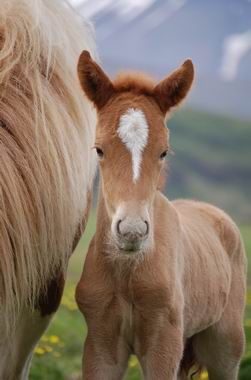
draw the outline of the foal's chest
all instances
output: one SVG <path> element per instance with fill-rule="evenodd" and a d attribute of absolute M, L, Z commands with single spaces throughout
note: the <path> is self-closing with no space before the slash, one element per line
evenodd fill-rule
<path fill-rule="evenodd" d="M 119 311 L 121 319 L 120 335 L 133 352 L 142 354 L 146 351 L 160 329 L 161 331 L 167 328 L 167 320 L 171 317 L 173 317 L 172 307 L 170 304 L 170 299 L 168 296 L 168 292 L 166 288 L 161 286 L 156 288 L 152 287 L 147 289 L 144 285 L 142 289 L 139 283 L 137 289 L 131 292 L 130 295 L 126 294 L 118 296 Z"/>
<path fill-rule="evenodd" d="M 126 341 L 128 345 L 132 348 L 134 343 L 135 327 L 135 307 L 133 303 L 132 302 L 128 302 L 125 300 L 121 298 L 119 302 L 120 303 L 121 321 L 122 321 L 121 325 L 121 329 L 120 333 Z"/>

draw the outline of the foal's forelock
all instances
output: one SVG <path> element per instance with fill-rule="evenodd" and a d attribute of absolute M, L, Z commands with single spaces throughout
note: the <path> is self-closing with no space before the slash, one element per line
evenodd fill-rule
<path fill-rule="evenodd" d="M 119 126 L 117 130 L 118 135 L 123 143 L 131 154 L 132 158 L 132 165 L 133 181 L 134 183 L 139 179 L 140 175 L 142 156 L 145 147 L 146 147 L 148 140 L 148 124 L 144 113 L 142 110 L 135 108 L 129 108 L 125 113 L 121 115 L 119 122 Z"/>

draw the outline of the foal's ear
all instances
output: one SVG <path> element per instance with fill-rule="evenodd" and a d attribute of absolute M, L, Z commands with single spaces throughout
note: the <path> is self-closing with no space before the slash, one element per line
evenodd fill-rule
<path fill-rule="evenodd" d="M 194 78 L 194 67 L 192 61 L 188 59 L 177 69 L 174 71 L 167 77 L 156 85 L 154 89 L 154 97 L 163 112 L 165 113 L 171 108 L 178 105 L 186 96 L 190 89 Z"/>
<path fill-rule="evenodd" d="M 79 58 L 78 65 L 78 74 L 79 78 L 82 88 L 87 96 L 94 104 L 98 110 L 102 108 L 106 103 L 114 92 L 114 88 L 112 83 L 108 77 L 97 63 L 93 61 L 89 52 L 85 50 L 81 53 Z"/>

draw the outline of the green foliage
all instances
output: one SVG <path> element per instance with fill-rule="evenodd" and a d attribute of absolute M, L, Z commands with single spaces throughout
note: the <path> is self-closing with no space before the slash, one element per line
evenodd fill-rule
<path fill-rule="evenodd" d="M 251 217 L 251 206 L 250 202 L 251 184 L 251 127 L 250 123 L 197 111 L 186 110 L 176 113 L 168 123 L 170 134 L 171 147 L 174 153 L 169 156 L 169 162 L 168 179 L 166 188 L 166 192 L 170 198 L 175 198 L 179 197 L 192 198 L 211 202 L 229 212 L 233 217 L 241 222 L 249 222 Z"/>
<path fill-rule="evenodd" d="M 251 376 L 251 357 L 246 357 L 242 362 L 241 369 L 240 367 L 239 379 L 242 380 L 250 380 Z"/>
<path fill-rule="evenodd" d="M 54 380 L 63 380 L 65 379 L 64 375 L 62 371 L 59 367 L 59 365 L 55 359 L 46 355 L 46 356 L 42 357 L 38 360 L 37 361 L 35 357 L 33 360 L 34 360 L 31 371 L 30 376 L 31 379 L 36 380 L 43 380 L 47 379 Z"/>

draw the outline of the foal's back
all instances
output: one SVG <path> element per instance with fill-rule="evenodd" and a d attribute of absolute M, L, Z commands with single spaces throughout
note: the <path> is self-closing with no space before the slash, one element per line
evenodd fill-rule
<path fill-rule="evenodd" d="M 231 218 L 222 210 L 210 204 L 193 200 L 186 200 L 180 199 L 172 202 L 179 215 L 183 230 L 191 238 L 196 240 L 205 239 L 207 235 L 213 231 L 216 235 L 218 240 L 230 258 L 236 251 L 239 247 L 241 239 L 239 229 Z M 210 234 L 210 240 L 212 240 L 212 235 Z"/>

